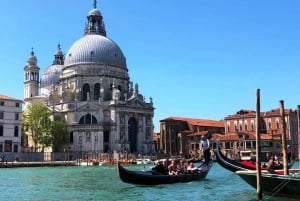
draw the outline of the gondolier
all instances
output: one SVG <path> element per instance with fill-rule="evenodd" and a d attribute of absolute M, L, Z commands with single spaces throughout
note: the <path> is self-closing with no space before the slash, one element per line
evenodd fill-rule
<path fill-rule="evenodd" d="M 210 156 L 210 152 L 209 141 L 206 137 L 205 135 L 202 135 L 200 143 L 200 151 L 202 151 L 204 158 L 206 166 L 207 165 L 209 164 Z"/>

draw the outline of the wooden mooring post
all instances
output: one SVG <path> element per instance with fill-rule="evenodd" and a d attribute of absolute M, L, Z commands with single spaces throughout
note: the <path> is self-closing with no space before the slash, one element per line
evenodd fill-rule
<path fill-rule="evenodd" d="M 288 169 L 287 151 L 286 134 L 286 125 L 285 116 L 284 101 L 282 100 L 280 100 L 280 108 L 281 124 L 281 134 L 282 146 L 283 160 L 284 170 L 284 174 L 287 175 L 289 174 Z"/>
<path fill-rule="evenodd" d="M 261 158 L 260 135 L 260 122 L 261 124 L 260 115 L 260 89 L 257 89 L 256 92 L 256 166 L 257 184 L 257 200 L 262 200 L 262 196 L 261 181 Z"/>
<path fill-rule="evenodd" d="M 300 105 L 297 105 L 297 118 L 298 132 L 298 140 L 297 149 L 298 151 L 297 150 L 298 157 L 297 155 L 299 161 L 300 159 Z"/>

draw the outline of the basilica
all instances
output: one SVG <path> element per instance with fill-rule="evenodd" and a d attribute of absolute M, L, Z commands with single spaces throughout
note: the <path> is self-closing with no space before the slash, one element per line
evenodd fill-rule
<path fill-rule="evenodd" d="M 73 151 L 94 151 L 106 153 L 111 152 L 119 152 L 126 151 L 130 153 L 154 153 L 153 135 L 153 124 L 154 108 L 152 99 L 150 96 L 147 101 L 144 96 L 140 93 L 138 84 L 131 81 L 126 63 L 126 58 L 117 44 L 107 36 L 102 14 L 97 7 L 95 0 L 93 7 L 88 13 L 83 36 L 73 43 L 65 55 L 58 44 L 53 63 L 41 73 L 36 57 L 32 49 L 24 69 L 24 98 L 25 106 L 33 103 L 42 102 L 52 111 L 54 119 L 60 119 L 66 122 L 69 132 L 70 145 L 69 149 Z"/>

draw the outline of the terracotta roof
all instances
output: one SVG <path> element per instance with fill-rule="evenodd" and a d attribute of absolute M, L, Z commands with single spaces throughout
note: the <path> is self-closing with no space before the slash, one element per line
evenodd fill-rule
<path fill-rule="evenodd" d="M 211 141 L 212 140 L 229 141 L 236 141 L 240 139 L 238 133 L 228 133 L 226 134 L 214 134 L 213 133 Z M 278 135 L 273 135 L 273 136 L 270 134 L 261 134 L 261 139 L 264 140 L 280 140 L 280 136 Z M 255 140 L 256 138 L 256 133 L 254 132 L 249 132 L 247 133 L 243 133 L 241 134 L 247 135 L 249 140 Z"/>
<path fill-rule="evenodd" d="M 263 113 L 264 116 L 267 116 L 280 115 L 280 108 L 275 108 L 277 109 L 273 109 L 269 111 Z M 289 114 L 294 111 L 291 109 L 285 109 L 285 114 Z"/>
<path fill-rule="evenodd" d="M 199 119 L 191 118 L 175 117 L 168 117 L 168 118 L 161 120 L 160 121 L 160 122 L 165 121 L 184 121 L 191 125 L 202 126 L 221 127 L 224 127 L 224 123 L 223 121 L 219 121 L 206 119 Z"/>
<path fill-rule="evenodd" d="M 238 135 L 235 133 L 231 134 L 225 134 L 227 135 L 221 134 L 213 134 L 211 140 L 216 141 L 216 140 L 225 141 L 235 141 L 239 140 Z"/>
<path fill-rule="evenodd" d="M 254 116 L 255 118 L 256 114 L 256 111 L 250 110 L 242 109 L 237 112 L 236 113 L 236 114 L 229 115 L 226 117 L 225 118 L 225 119 L 232 118 L 240 118 L 242 115 L 244 118 L 248 117 L 252 117 Z"/>
<path fill-rule="evenodd" d="M 14 98 L 4 95 L 0 94 L 0 100 L 8 100 L 21 101 L 21 100 Z"/>
<path fill-rule="evenodd" d="M 248 110 L 242 109 L 235 114 L 229 115 L 223 119 L 227 120 L 225 119 L 239 118 L 244 117 L 242 118 L 252 117 L 256 118 L 256 111 L 250 110 Z M 260 116 L 262 117 L 271 116 L 276 116 L 280 115 L 280 108 L 276 108 L 278 109 L 273 109 L 269 111 L 264 112 L 260 112 Z M 291 109 L 285 109 L 285 114 L 289 114 L 294 111 Z"/>
<path fill-rule="evenodd" d="M 209 132 L 207 131 L 201 131 L 199 132 L 195 132 L 191 134 L 187 135 L 188 136 L 200 136 L 205 135 Z"/>
<path fill-rule="evenodd" d="M 157 141 L 160 137 L 160 133 L 153 133 L 153 136 L 152 137 L 154 141 Z"/>

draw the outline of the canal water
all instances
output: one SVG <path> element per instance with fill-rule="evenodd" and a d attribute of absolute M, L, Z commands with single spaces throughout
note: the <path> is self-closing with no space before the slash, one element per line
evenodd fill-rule
<path fill-rule="evenodd" d="M 153 186 L 143 186 L 128 184 L 121 182 L 118 177 L 116 167 L 112 166 L 62 167 L 45 167 L 23 168 L 0 168 L 0 200 L 17 201 L 64 201 L 68 200 L 73 201 L 90 201 L 94 200 L 121 201 L 167 201 L 171 200 L 182 201 L 196 201 L 200 200 L 211 201 L 256 201 L 256 190 L 246 183 L 235 174 L 223 168 L 215 161 L 214 165 L 205 180 L 195 182 Z M 283 201 L 287 199 L 264 196 L 262 200 L 277 201 Z M 142 165 L 126 166 L 132 169 L 142 169 Z M 293 166 L 299 169 L 299 162 Z M 146 166 L 145 169 L 149 168 L 152 166 Z"/>

